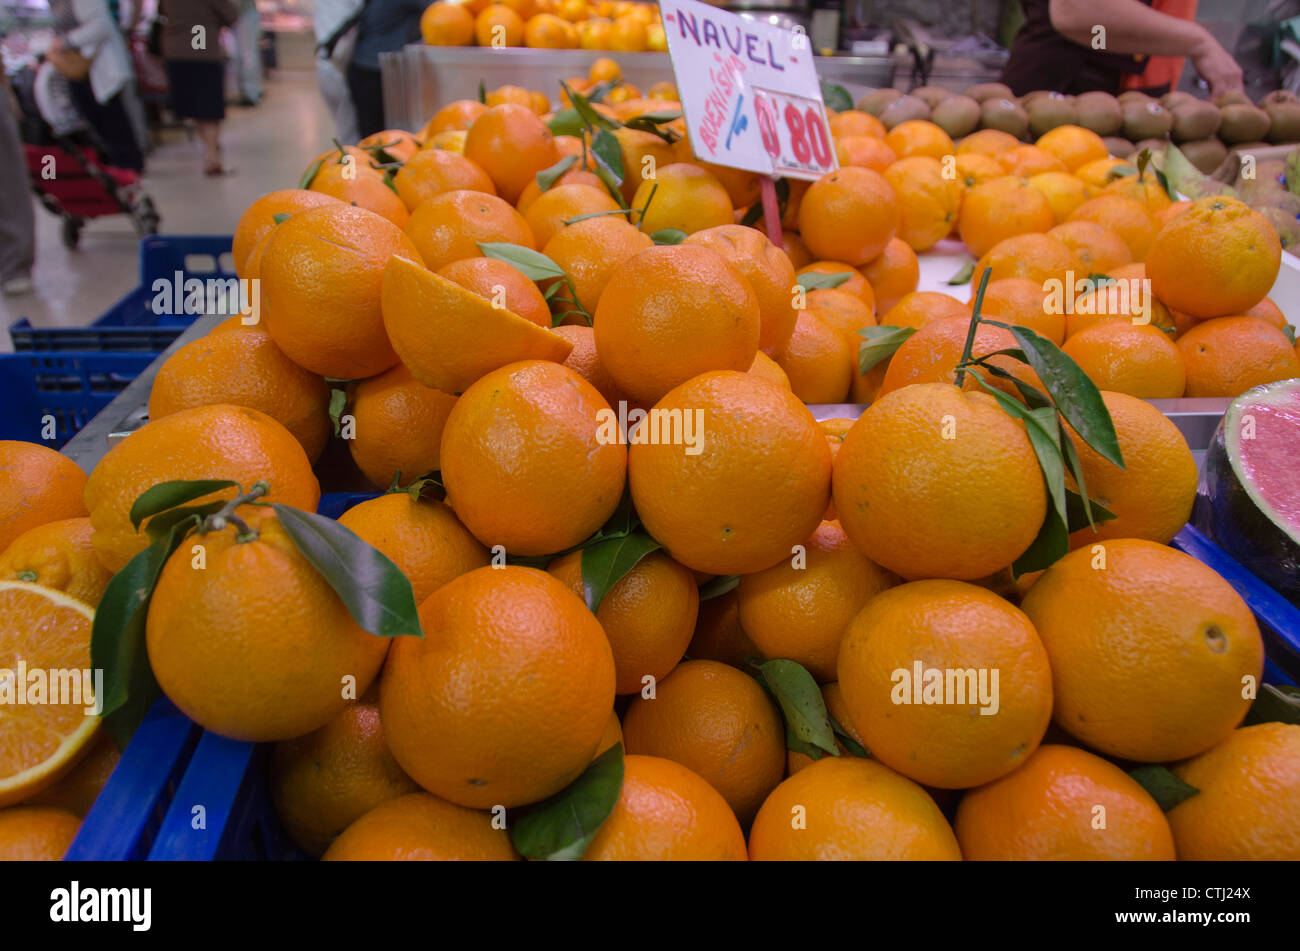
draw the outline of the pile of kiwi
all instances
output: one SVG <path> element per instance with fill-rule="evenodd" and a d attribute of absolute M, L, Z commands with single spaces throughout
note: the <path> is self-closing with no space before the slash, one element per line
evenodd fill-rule
<path fill-rule="evenodd" d="M 1271 92 L 1254 105 L 1242 92 L 1224 93 L 1210 102 L 1178 90 L 1157 99 L 1135 90 L 1116 97 L 1104 92 L 1088 92 L 1075 96 L 1039 90 L 1017 98 L 1003 83 L 985 83 L 969 87 L 962 95 L 937 86 L 920 86 L 906 94 L 891 88 L 874 90 L 861 98 L 856 107 L 877 116 L 888 129 L 909 119 L 929 119 L 957 139 L 979 129 L 999 129 L 1029 142 L 1058 125 L 1077 124 L 1103 136 L 1112 154 L 1126 158 L 1148 148 L 1160 151 L 1168 140 L 1176 143 L 1195 167 L 1208 174 L 1223 162 L 1229 147 L 1252 148 L 1300 141 L 1300 98 L 1285 90 Z"/>

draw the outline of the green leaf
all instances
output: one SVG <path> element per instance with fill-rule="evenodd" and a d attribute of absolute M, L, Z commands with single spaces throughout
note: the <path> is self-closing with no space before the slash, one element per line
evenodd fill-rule
<path fill-rule="evenodd" d="M 1123 470 L 1124 464 L 1113 422 L 1097 387 L 1075 362 L 1057 346 L 1031 329 L 995 321 L 987 321 L 991 325 L 1010 330 L 1025 352 L 1029 364 L 1038 375 L 1061 414 L 1088 444 L 1106 459 Z"/>
<path fill-rule="evenodd" d="M 630 127 L 632 122 L 638 122 L 653 125 L 659 125 L 672 122 L 682 117 L 682 111 L 662 111 L 640 114 L 623 121 L 624 125 Z"/>
<path fill-rule="evenodd" d="M 478 85 L 477 97 L 479 102 L 486 105 L 486 90 L 484 81 L 481 79 Z"/>
<path fill-rule="evenodd" d="M 678 229 L 670 229 L 658 230 L 651 235 L 652 241 L 657 245 L 679 245 L 688 237 L 686 233 Z"/>
<path fill-rule="evenodd" d="M 598 168 L 604 168 L 615 181 L 617 186 L 621 186 L 624 180 L 625 172 L 621 146 L 616 136 L 606 129 L 602 129 L 592 138 L 591 152 L 595 157 Z"/>
<path fill-rule="evenodd" d="M 1069 542 L 1067 528 L 1054 509 L 1048 508 L 1038 534 L 1029 547 L 1012 564 L 1012 575 L 1018 577 L 1024 574 L 1048 568 L 1069 551 Z"/>
<path fill-rule="evenodd" d="M 838 755 L 834 734 L 820 689 L 812 675 L 803 666 L 792 660 L 775 659 L 754 665 L 781 708 L 789 731 L 799 740 L 832 755 Z"/>
<path fill-rule="evenodd" d="M 973 347 L 978 327 L 981 320 L 981 310 L 985 293 L 991 276 L 991 269 L 986 268 L 980 278 L 980 283 L 973 302 L 972 315 L 955 375 L 955 385 L 960 388 L 964 385 L 965 367 L 972 361 Z"/>
<path fill-rule="evenodd" d="M 1102 519 L 1093 510 L 1104 511 L 1099 504 L 1093 502 L 1088 495 L 1084 470 L 1072 437 L 1066 430 L 1063 424 L 1058 422 L 1063 455 L 1068 470 L 1073 477 L 1078 488 L 1079 502 L 1085 522 L 1095 530 L 1097 521 Z"/>
<path fill-rule="evenodd" d="M 137 498 L 130 511 L 130 519 L 133 527 L 138 530 L 141 522 L 149 517 L 226 488 L 239 488 L 239 483 L 229 480 L 174 480 L 157 484 L 148 489 Z"/>
<path fill-rule="evenodd" d="M 661 547 L 659 543 L 642 531 L 603 540 L 583 549 L 581 557 L 584 596 L 589 609 L 594 613 L 610 590 L 647 555 Z"/>
<path fill-rule="evenodd" d="M 1243 725 L 1271 722 L 1277 722 L 1294 725 L 1300 725 L 1300 687 L 1290 685 L 1278 686 L 1264 684 L 1245 717 Z"/>
<path fill-rule="evenodd" d="M 1144 148 L 1138 156 L 1137 163 L 1137 174 L 1139 182 L 1143 181 L 1146 170 L 1150 165 L 1152 158 L 1152 153 L 1150 148 Z"/>
<path fill-rule="evenodd" d="M 289 213 L 285 213 L 276 213 L 272 216 L 274 223 L 279 225 L 293 216 Z"/>
<path fill-rule="evenodd" d="M 1157 182 L 1169 197 L 1171 201 L 1176 201 L 1180 200 L 1177 191 L 1163 171 L 1156 169 L 1154 171 Z"/>
<path fill-rule="evenodd" d="M 1290 343 L 1294 346 L 1296 342 L 1296 328 L 1288 323 L 1281 328 Z"/>
<path fill-rule="evenodd" d="M 986 362 L 989 357 L 1000 354 L 1021 354 L 1023 351 L 1016 350 L 1012 351 L 997 351 L 993 353 L 984 355 L 973 362 L 978 364 L 984 371 L 995 377 L 1006 380 L 1014 385 L 1025 401 L 1027 406 L 1033 409 L 1054 406 L 1047 396 L 1003 368 L 991 363 Z"/>
<path fill-rule="evenodd" d="M 963 285 L 969 283 L 972 279 L 976 262 L 971 261 L 964 266 L 951 278 L 945 283 L 951 286 Z"/>
<path fill-rule="evenodd" d="M 880 325 L 861 329 L 857 332 L 866 339 L 859 345 L 858 361 L 859 367 L 859 375 L 865 375 L 878 364 L 892 357 L 903 342 L 916 332 L 915 328 L 907 327 L 897 327 L 890 325 Z"/>
<path fill-rule="evenodd" d="M 335 438 L 341 435 L 341 419 L 347 404 L 347 392 L 341 388 L 332 388 L 330 392 L 329 415 L 332 421 Z"/>
<path fill-rule="evenodd" d="M 754 227 L 763 216 L 763 207 L 760 200 L 750 206 L 741 220 L 740 225 L 747 227 Z"/>
<path fill-rule="evenodd" d="M 300 189 L 309 189 L 311 184 L 325 162 L 325 157 L 321 157 L 310 164 L 304 172 L 300 180 L 298 187 Z"/>
<path fill-rule="evenodd" d="M 861 758 L 870 758 L 869 752 L 838 722 L 834 716 L 827 713 L 833 731 L 839 741 L 851 755 Z"/>
<path fill-rule="evenodd" d="M 383 184 L 391 190 L 395 196 L 398 193 L 393 179 L 393 169 L 389 168 L 384 170 L 382 176 L 381 176 Z"/>
<path fill-rule="evenodd" d="M 515 849 L 525 858 L 534 860 L 569 861 L 580 859 L 602 824 L 612 812 L 620 795 L 624 772 L 623 746 L 616 744 L 592 762 L 578 779 L 551 797 L 529 807 L 526 812 L 512 822 L 511 839 Z"/>
<path fill-rule="evenodd" d="M 1096 501 L 1088 499 L 1077 492 L 1066 488 L 1066 511 L 1067 531 L 1073 533 L 1097 522 L 1112 520 L 1118 517 Z M 1085 510 L 1085 502 L 1088 503 L 1089 510 Z"/>
<path fill-rule="evenodd" d="M 576 109 L 570 107 L 561 110 L 554 114 L 547 124 L 553 135 L 579 136 L 584 132 L 585 128 L 581 117 Z"/>
<path fill-rule="evenodd" d="M 561 84 L 569 98 L 573 107 L 583 121 L 585 127 L 605 131 L 613 130 L 619 127 L 620 123 L 610 119 L 598 112 L 592 107 L 588 98 L 582 94 L 570 90 L 563 81 Z"/>
<path fill-rule="evenodd" d="M 277 503 L 272 505 L 280 524 L 298 548 L 337 593 L 358 625 L 375 636 L 423 636 L 411 583 L 402 571 L 385 555 L 338 522 L 322 516 Z"/>
<path fill-rule="evenodd" d="M 1107 181 L 1113 181 L 1119 178 L 1138 174 L 1138 169 L 1131 165 L 1127 164 L 1112 166 L 1108 171 L 1106 177 Z"/>
<path fill-rule="evenodd" d="M 836 112 L 841 112 L 853 109 L 853 100 L 847 89 L 839 84 L 820 79 L 820 84 L 823 101 L 826 107 Z"/>
<path fill-rule="evenodd" d="M 845 271 L 832 273 L 808 272 L 797 276 L 797 283 L 807 291 L 838 288 L 853 276 L 853 272 Z"/>
<path fill-rule="evenodd" d="M 544 192 L 550 189 L 560 177 L 574 165 L 578 158 L 576 154 L 567 154 L 552 166 L 537 173 L 535 177 L 540 191 Z"/>
<path fill-rule="evenodd" d="M 1184 782 L 1165 766 L 1155 764 L 1141 766 L 1129 771 L 1129 776 L 1138 782 L 1152 797 L 1164 812 L 1168 812 L 1182 802 L 1199 793 L 1200 790 Z"/>
<path fill-rule="evenodd" d="M 699 586 L 699 598 L 701 602 L 725 595 L 739 586 L 740 575 L 719 575 Z"/>
<path fill-rule="evenodd" d="M 531 281 L 539 281 L 558 278 L 568 281 L 568 275 L 558 264 L 541 252 L 522 246 L 505 242 L 479 242 L 478 246 L 485 256 L 503 261 L 512 265 Z"/>

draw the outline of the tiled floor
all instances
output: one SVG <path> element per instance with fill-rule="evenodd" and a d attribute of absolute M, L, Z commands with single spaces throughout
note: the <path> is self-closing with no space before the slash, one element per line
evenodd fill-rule
<path fill-rule="evenodd" d="M 242 210 L 258 196 L 276 188 L 295 187 L 303 170 L 313 157 L 328 148 L 335 131 L 318 92 L 314 71 L 280 70 L 267 82 L 265 99 L 257 108 L 229 108 L 222 138 L 227 159 L 238 169 L 234 176 L 213 179 L 202 176 L 201 146 L 178 130 L 169 132 L 148 157 L 145 183 L 162 217 L 161 231 L 182 234 L 230 234 Z M 89 222 L 83 231 L 79 250 L 69 251 L 61 244 L 59 220 L 37 206 L 37 264 L 33 275 L 37 292 L 20 298 L 0 298 L 0 352 L 12 349 L 5 327 L 22 316 L 41 326 L 75 326 L 90 323 L 138 282 L 137 238 L 126 216 L 106 217 Z"/>

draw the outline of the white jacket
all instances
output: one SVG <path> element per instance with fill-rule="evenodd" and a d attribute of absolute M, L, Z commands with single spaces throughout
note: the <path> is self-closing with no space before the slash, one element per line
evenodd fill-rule
<path fill-rule="evenodd" d="M 106 0 L 72 0 L 72 7 L 79 25 L 67 34 L 67 42 L 76 48 L 91 62 L 89 80 L 96 100 L 102 104 L 118 93 L 134 76 L 131 62 L 121 30 L 113 21 Z"/>

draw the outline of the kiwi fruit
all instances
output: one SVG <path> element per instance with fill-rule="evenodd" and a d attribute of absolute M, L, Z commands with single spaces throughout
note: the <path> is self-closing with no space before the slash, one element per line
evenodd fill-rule
<path fill-rule="evenodd" d="M 1175 106 L 1183 103 L 1200 101 L 1192 94 L 1182 90 L 1174 90 L 1163 95 L 1159 100 L 1161 105 L 1166 109 L 1171 111 Z"/>
<path fill-rule="evenodd" d="M 1057 127 L 1076 123 L 1076 107 L 1069 99 L 1059 94 L 1052 93 L 1037 98 L 1024 106 L 1029 120 L 1029 130 L 1032 136 L 1036 138 Z"/>
<path fill-rule="evenodd" d="M 1173 123 L 1173 116 L 1153 99 L 1147 96 L 1144 100 L 1132 99 L 1122 104 L 1123 124 L 1123 136 L 1134 141 L 1151 138 L 1164 138 L 1169 132 Z"/>
<path fill-rule="evenodd" d="M 1090 91 L 1077 96 L 1075 100 L 1076 123 L 1102 137 L 1117 135 L 1122 126 L 1122 113 L 1120 105 L 1114 96 L 1102 91 Z"/>
<path fill-rule="evenodd" d="M 888 104 L 881 112 L 878 117 L 887 129 L 892 129 L 904 121 L 915 120 L 928 120 L 931 115 L 931 109 L 922 99 L 909 95 L 904 95 Z"/>
<path fill-rule="evenodd" d="M 953 139 L 967 135 L 978 127 L 981 116 L 981 105 L 974 99 L 964 95 L 954 95 L 933 107 L 931 121 L 938 125 Z"/>
<path fill-rule="evenodd" d="M 940 103 L 954 95 L 953 91 L 935 86 L 925 85 L 914 88 L 909 94 L 924 101 L 932 110 Z"/>
<path fill-rule="evenodd" d="M 856 104 L 857 109 L 878 117 L 885 107 L 903 96 L 901 91 L 892 88 L 876 89 L 864 95 Z"/>
<path fill-rule="evenodd" d="M 1269 132 L 1271 121 L 1267 112 L 1247 103 L 1230 103 L 1221 108 L 1222 120 L 1218 133 L 1223 142 L 1230 145 L 1251 141 L 1261 140 Z"/>
<path fill-rule="evenodd" d="M 1208 175 L 1220 166 L 1228 153 L 1226 146 L 1216 137 L 1211 136 L 1197 140 L 1184 142 L 1178 146 L 1191 164 L 1204 174 Z"/>
<path fill-rule="evenodd" d="M 1252 105 L 1251 101 L 1245 93 L 1239 90 L 1234 90 L 1221 93 L 1213 98 L 1213 103 L 1221 108 L 1230 105 Z"/>
<path fill-rule="evenodd" d="M 1288 90 L 1279 89 L 1270 92 L 1264 96 L 1258 101 L 1257 105 L 1261 108 L 1267 109 L 1268 106 L 1283 103 L 1300 103 L 1300 97 Z"/>
<path fill-rule="evenodd" d="M 1027 112 L 1010 98 L 990 98 L 982 102 L 981 109 L 981 126 L 1006 132 L 1020 139 L 1024 138 L 1028 131 L 1029 124 Z"/>
<path fill-rule="evenodd" d="M 1278 143 L 1288 143 L 1300 140 L 1300 103 L 1278 101 L 1267 105 L 1264 109 L 1270 120 L 1270 126 L 1266 137 L 1269 142 Z"/>
<path fill-rule="evenodd" d="M 1137 90 L 1129 90 L 1122 93 L 1117 97 L 1118 101 L 1121 105 L 1134 101 L 1146 103 L 1145 102 L 1157 101 L 1147 94 Z"/>
<path fill-rule="evenodd" d="M 1121 157 L 1126 156 L 1132 153 L 1134 149 L 1134 144 L 1130 141 L 1123 138 L 1112 136 L 1107 136 L 1103 140 L 1111 156 L 1117 156 Z"/>
<path fill-rule="evenodd" d="M 1013 92 L 1007 85 L 997 82 L 983 83 L 974 85 L 965 90 L 965 95 L 981 103 L 988 99 L 1013 99 Z"/>
<path fill-rule="evenodd" d="M 1171 130 L 1171 136 L 1175 142 L 1184 142 L 1207 138 L 1216 135 L 1222 120 L 1222 115 L 1219 109 L 1211 103 L 1191 98 L 1187 101 L 1177 102 L 1170 110 L 1173 120 Z"/>
<path fill-rule="evenodd" d="M 1256 162 L 1255 170 L 1256 180 L 1266 183 L 1271 183 L 1283 188 L 1282 182 L 1286 173 L 1286 163 L 1284 159 L 1263 159 Z"/>

